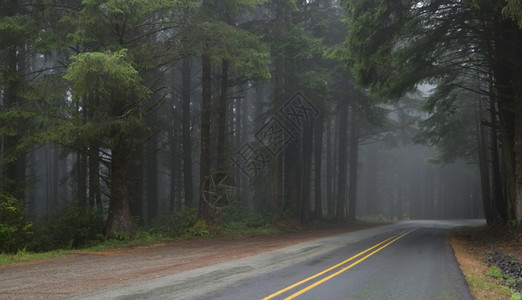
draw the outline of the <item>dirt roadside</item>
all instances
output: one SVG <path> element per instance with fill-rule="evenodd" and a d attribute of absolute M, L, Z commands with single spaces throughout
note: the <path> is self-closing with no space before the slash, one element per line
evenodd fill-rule
<path fill-rule="evenodd" d="M 510 290 L 507 288 L 499 288 L 499 284 L 506 284 L 505 280 L 501 280 L 487 275 L 491 268 L 494 264 L 488 260 L 491 255 L 501 253 L 509 256 L 519 262 L 522 262 L 522 235 L 515 236 L 511 234 L 501 225 L 488 226 L 471 228 L 467 227 L 459 228 L 450 231 L 450 241 L 458 262 L 470 286 L 474 299 L 510 299 L 514 289 Z"/>
<path fill-rule="evenodd" d="M 240 238 L 225 238 L 199 239 L 142 245 L 97 252 L 80 252 L 65 257 L 32 262 L 0 266 L 0 299 L 62 299 L 121 284 L 126 284 L 160 277 L 175 273 L 219 263 L 281 248 L 303 242 L 333 235 L 367 228 L 372 226 L 367 224 L 340 228 L 317 229 L 277 235 Z"/>

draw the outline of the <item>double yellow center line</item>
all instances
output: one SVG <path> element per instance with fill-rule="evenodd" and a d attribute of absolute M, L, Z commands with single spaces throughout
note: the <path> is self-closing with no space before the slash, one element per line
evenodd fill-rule
<path fill-rule="evenodd" d="M 392 236 L 377 244 L 345 260 L 337 264 L 314 275 L 307 278 L 287 287 L 264 298 L 261 300 L 266 300 L 271 299 L 316 278 L 336 269 L 340 268 L 339 270 L 306 287 L 291 295 L 285 298 L 285 300 L 293 299 L 298 296 L 327 281 L 332 278 L 342 273 L 358 264 L 401 238 L 417 229 L 417 228 Z M 370 253 L 361 258 L 354 262 L 349 265 L 342 268 L 341 267 L 349 262 L 354 260 L 359 257 L 369 252 Z"/>

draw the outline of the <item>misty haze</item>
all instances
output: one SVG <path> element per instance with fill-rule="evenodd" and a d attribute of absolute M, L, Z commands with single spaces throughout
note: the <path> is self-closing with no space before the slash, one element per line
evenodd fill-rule
<path fill-rule="evenodd" d="M 351 0 L 153 0 L 4 0 L 0 6 L 0 299 L 271 299 L 521 299 L 522 289 L 522 22 L 522 5 L 516 0 L 409 1 Z"/>

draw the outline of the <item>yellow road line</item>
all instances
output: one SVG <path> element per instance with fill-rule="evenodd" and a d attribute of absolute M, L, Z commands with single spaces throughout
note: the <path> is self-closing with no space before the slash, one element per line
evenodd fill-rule
<path fill-rule="evenodd" d="M 394 238 L 376 250 L 360 259 L 346 267 L 324 278 L 305 288 L 297 292 L 286 298 L 284 299 L 287 300 L 293 299 L 296 297 L 327 281 L 328 280 L 342 273 L 363 261 L 396 241 L 401 238 L 417 229 L 417 228 L 414 229 L 409 231 L 398 236 L 394 236 Z M 387 241 L 391 239 L 388 239 L 384 241 Z"/>
<path fill-rule="evenodd" d="M 342 262 L 337 264 L 314 275 L 296 283 L 285 288 L 262 299 L 263 300 L 268 300 L 283 293 L 296 287 L 311 280 L 320 276 L 330 271 L 339 267 L 344 264 L 368 252 L 377 247 L 398 236 L 400 234 L 393 236 L 357 254 L 347 259 Z"/>

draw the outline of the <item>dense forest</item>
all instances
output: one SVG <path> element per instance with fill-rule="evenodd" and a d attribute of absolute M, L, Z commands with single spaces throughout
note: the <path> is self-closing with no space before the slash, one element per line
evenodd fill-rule
<path fill-rule="evenodd" d="M 518 0 L 430 0 L 426 1 L 382 0 L 226 0 L 222 1 L 158 0 L 2 0 L 0 11 L 0 121 L 1 147 L 0 237 L 2 253 L 28 246 L 38 251 L 55 242 L 43 238 L 49 230 L 66 237 L 63 227 L 75 228 L 66 241 L 73 248 L 81 239 L 121 238 L 141 227 L 162 223 L 187 231 L 249 220 L 254 225 L 287 222 L 386 220 L 485 217 L 489 223 L 498 220 L 519 228 L 522 221 L 522 7 Z"/>

